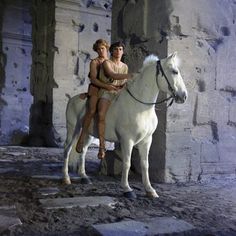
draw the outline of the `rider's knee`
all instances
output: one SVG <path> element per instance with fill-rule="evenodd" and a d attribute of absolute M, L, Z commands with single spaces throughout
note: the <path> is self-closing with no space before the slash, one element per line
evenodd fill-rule
<path fill-rule="evenodd" d="M 105 116 L 103 112 L 98 112 L 98 117 L 99 121 L 104 121 L 105 120 Z"/>
<path fill-rule="evenodd" d="M 89 112 L 88 112 L 90 117 L 93 117 L 95 115 L 96 111 L 96 109 L 90 109 Z"/>

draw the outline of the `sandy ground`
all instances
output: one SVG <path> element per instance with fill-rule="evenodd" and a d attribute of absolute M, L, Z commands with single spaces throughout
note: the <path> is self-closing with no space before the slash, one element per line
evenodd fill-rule
<path fill-rule="evenodd" d="M 74 181 L 69 186 L 62 183 L 60 178 L 56 179 L 41 178 L 31 178 L 35 175 L 41 175 L 60 176 L 63 163 L 63 149 L 32 148 L 12 147 L 0 147 L 0 206 L 15 206 L 16 214 L 23 224 L 7 231 L 2 235 L 87 235 L 91 230 L 91 225 L 96 224 L 117 222 L 130 219 L 138 220 L 151 217 L 164 216 L 172 216 L 184 220 L 193 225 L 200 231 L 199 235 L 227 235 L 231 236 L 236 235 L 236 180 L 216 180 L 206 183 L 168 184 L 152 183 L 161 198 L 157 199 L 150 199 L 146 197 L 142 186 L 140 176 L 130 175 L 130 183 L 137 195 L 137 199 L 133 200 L 127 199 L 123 197 L 120 185 L 120 177 L 114 177 L 102 176 L 98 174 L 99 166 L 99 162 L 96 158 L 96 150 L 89 150 L 86 166 L 93 183 L 89 185 L 81 184 L 78 180 Z M 69 209 L 44 209 L 38 200 L 48 198 L 76 197 L 74 196 L 108 196 L 116 198 L 116 204 L 114 208 L 110 208 L 105 206 L 81 208 L 77 207 Z M 44 197 L 39 190 L 46 187 L 55 187 L 59 189 L 58 193 Z"/>

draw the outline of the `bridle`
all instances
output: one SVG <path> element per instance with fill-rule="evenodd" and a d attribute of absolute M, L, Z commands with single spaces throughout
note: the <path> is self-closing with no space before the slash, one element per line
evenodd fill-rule
<path fill-rule="evenodd" d="M 156 83 L 158 88 L 158 76 L 161 71 L 162 77 L 164 77 L 168 85 L 168 88 L 172 95 L 167 98 L 157 102 L 144 102 L 135 97 L 131 92 L 128 87 L 126 88 L 129 95 L 137 101 L 143 104 L 148 105 L 156 105 L 169 101 L 171 99 L 172 99 L 168 107 L 172 105 L 174 100 L 175 99 L 177 95 L 176 96 L 175 92 L 170 83 L 161 65 L 161 61 L 159 60 L 158 59 L 156 66 Z"/>

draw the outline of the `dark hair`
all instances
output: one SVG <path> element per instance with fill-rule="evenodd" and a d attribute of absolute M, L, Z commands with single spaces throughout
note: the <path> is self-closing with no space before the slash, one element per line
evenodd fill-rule
<path fill-rule="evenodd" d="M 116 42 L 112 44 L 111 45 L 109 49 L 109 50 L 112 56 L 112 54 L 113 50 L 117 47 L 123 47 L 123 51 L 125 49 L 125 45 L 120 41 L 119 41 L 117 42 Z"/>
<path fill-rule="evenodd" d="M 106 40 L 102 39 L 98 39 L 93 45 L 93 49 L 96 53 L 99 46 L 100 45 L 101 45 L 105 46 L 107 50 L 108 50 L 110 46 L 108 42 Z"/>

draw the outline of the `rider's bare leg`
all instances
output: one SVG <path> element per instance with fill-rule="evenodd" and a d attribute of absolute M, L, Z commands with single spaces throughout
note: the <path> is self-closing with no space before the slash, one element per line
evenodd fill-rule
<path fill-rule="evenodd" d="M 94 95 L 90 96 L 88 101 L 89 103 L 89 104 L 88 108 L 84 117 L 83 123 L 80 135 L 78 141 L 76 145 L 76 151 L 79 153 L 83 152 L 84 140 L 87 135 L 88 135 L 88 131 L 91 121 L 93 118 L 95 114 L 98 100 L 98 97 Z"/>
<path fill-rule="evenodd" d="M 99 143 L 99 147 L 98 158 L 101 159 L 105 158 L 105 150 L 106 152 L 105 145 L 105 119 L 107 111 L 110 105 L 110 101 L 106 99 L 102 98 L 101 98 L 98 103 L 98 129 Z"/>

